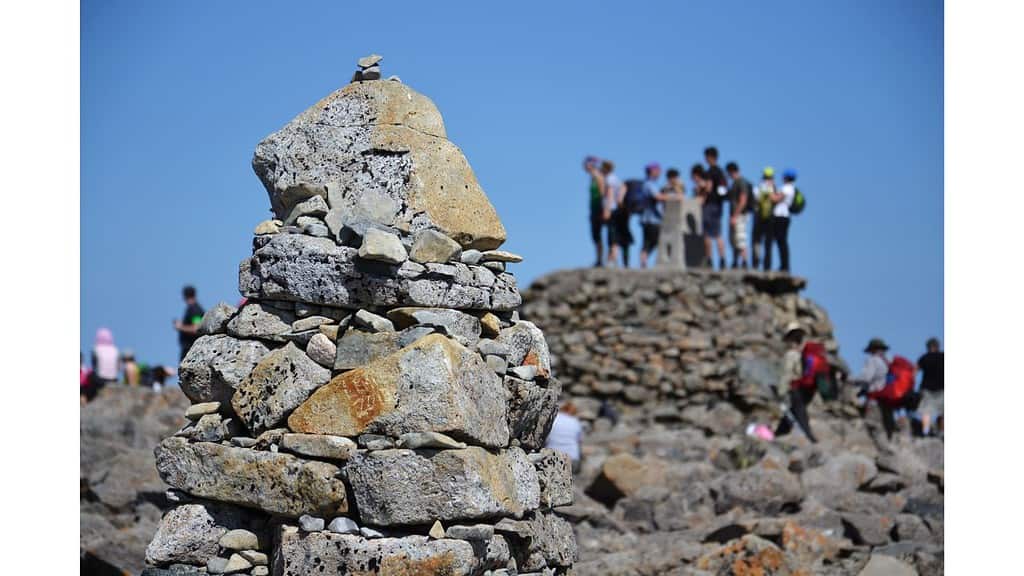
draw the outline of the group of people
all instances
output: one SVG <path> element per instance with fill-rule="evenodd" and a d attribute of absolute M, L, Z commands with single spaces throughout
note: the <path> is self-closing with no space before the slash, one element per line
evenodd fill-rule
<path fill-rule="evenodd" d="M 911 431 L 916 437 L 942 434 L 944 411 L 944 355 L 936 338 L 928 339 L 925 353 L 918 359 L 916 366 L 901 356 L 888 357 L 889 346 L 881 338 L 872 338 L 864 351 L 867 356 L 860 374 L 849 381 L 857 387 L 857 398 L 864 411 L 870 403 L 877 403 L 886 437 L 891 439 L 898 421 L 909 421 Z M 847 379 L 842 371 L 828 363 L 823 346 L 819 343 L 806 341 L 806 331 L 795 321 L 786 327 L 784 338 L 787 345 L 776 393 L 789 402 L 781 404 L 782 416 L 774 432 L 766 435 L 766 439 L 784 435 L 797 425 L 811 442 L 817 442 L 807 415 L 807 405 L 819 394 L 827 401 L 839 396 L 838 386 Z"/>
<path fill-rule="evenodd" d="M 722 218 L 728 212 L 728 228 L 732 254 L 732 268 L 763 267 L 767 271 L 772 269 L 772 247 L 777 246 L 781 271 L 790 271 L 790 257 L 788 237 L 791 216 L 800 212 L 804 205 L 803 196 L 796 186 L 797 172 L 791 169 L 783 171 L 781 187 L 776 185 L 774 168 L 766 166 L 756 187 L 743 176 L 737 162 L 728 163 L 724 172 L 720 166 L 718 149 L 712 146 L 704 149 L 705 165 L 695 163 L 690 172 L 694 196 L 701 204 L 701 222 L 704 244 L 704 267 L 711 268 L 716 247 L 719 269 L 726 269 L 726 250 L 722 232 Z M 589 155 L 584 161 L 584 169 L 589 176 L 590 230 L 596 253 L 595 266 L 617 266 L 621 254 L 623 268 L 629 266 L 629 248 L 634 241 L 630 226 L 631 217 L 638 214 L 642 232 L 640 266 L 645 267 L 658 244 L 662 222 L 664 202 L 671 198 L 683 199 L 686 195 L 686 188 L 678 168 L 667 169 L 665 184 L 661 184 L 661 165 L 655 162 L 644 166 L 645 180 L 622 180 L 616 175 L 614 162 Z M 752 216 L 753 224 L 748 247 L 747 221 Z M 605 260 L 605 243 L 608 248 Z"/>
<path fill-rule="evenodd" d="M 150 387 L 156 390 L 161 390 L 168 376 L 176 375 L 175 367 L 156 364 L 139 363 L 131 349 L 119 350 L 115 343 L 112 331 L 104 326 L 97 330 L 90 356 L 91 363 L 86 366 L 84 355 L 80 353 L 80 401 L 83 405 L 94 399 L 101 389 L 110 384 Z M 181 361 L 199 336 L 198 329 L 205 313 L 202 307 L 198 302 L 196 289 L 191 286 L 185 286 L 182 294 L 186 307 L 183 317 L 172 322 L 178 335 Z"/>

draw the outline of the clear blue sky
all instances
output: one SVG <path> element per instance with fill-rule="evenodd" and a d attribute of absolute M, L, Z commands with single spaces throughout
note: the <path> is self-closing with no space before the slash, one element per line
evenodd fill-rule
<path fill-rule="evenodd" d="M 87 355 L 97 326 L 110 326 L 119 345 L 134 348 L 141 361 L 175 362 L 178 348 L 170 320 L 182 313 L 181 285 L 195 283 L 204 306 L 238 301 L 236 265 L 250 253 L 252 226 L 269 215 L 268 200 L 249 163 L 256 143 L 326 94 L 348 83 L 357 57 L 374 52 L 384 55 L 383 69 L 433 99 L 443 113 L 450 139 L 462 148 L 509 231 L 507 248 L 526 256 L 514 269 L 522 286 L 548 271 L 592 263 L 587 223 L 587 181 L 579 162 L 588 153 L 616 160 L 621 177 L 636 176 L 651 159 L 686 170 L 710 143 L 752 176 L 765 164 L 798 169 L 809 207 L 790 227 L 793 271 L 810 279 L 809 296 L 830 310 L 845 357 L 859 367 L 863 345 L 875 334 L 888 339 L 895 352 L 917 358 L 927 337 L 943 334 L 943 4 L 929 1 L 531 2 L 504 3 L 188 1 L 84 1 L 81 13 L 81 346 Z"/>

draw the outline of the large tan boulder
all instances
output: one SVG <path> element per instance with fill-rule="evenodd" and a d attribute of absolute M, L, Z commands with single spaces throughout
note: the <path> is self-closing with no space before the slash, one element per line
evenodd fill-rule
<path fill-rule="evenodd" d="M 501 447 L 508 444 L 507 397 L 503 384 L 479 355 L 445 336 L 433 333 L 392 354 L 340 375 L 314 393 L 292 413 L 287 424 L 295 432 L 352 436 L 368 432 L 396 437 L 407 432 L 438 432 L 486 446 Z"/>
<path fill-rule="evenodd" d="M 507 237 L 504 228 L 460 149 L 447 139 L 440 113 L 429 99 L 399 82 L 375 81 L 352 83 L 318 102 L 257 145 L 252 165 L 269 193 L 273 210 L 281 218 L 286 217 L 294 205 L 314 196 L 324 196 L 330 206 L 326 221 L 334 236 L 362 235 L 368 227 L 383 226 L 409 233 L 427 229 L 439 230 L 466 248 L 485 250 L 499 247 Z"/>

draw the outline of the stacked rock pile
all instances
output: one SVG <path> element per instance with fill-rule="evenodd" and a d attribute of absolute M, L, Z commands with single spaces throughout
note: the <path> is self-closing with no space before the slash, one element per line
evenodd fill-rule
<path fill-rule="evenodd" d="M 787 323 L 798 320 L 812 339 L 824 343 L 836 363 L 841 363 L 831 323 L 825 310 L 799 294 L 806 280 L 786 275 L 655 270 L 622 272 L 613 270 L 589 269 L 554 272 L 535 281 L 525 294 L 524 315 L 546 331 L 551 348 L 553 368 L 587 419 L 596 417 L 601 398 L 621 403 L 628 412 L 667 421 L 702 419 L 708 408 L 725 403 L 740 406 L 744 411 L 773 408 L 777 402 L 772 395 L 778 365 L 785 350 L 781 335 Z"/>
<path fill-rule="evenodd" d="M 571 526 L 555 512 L 572 501 L 570 464 L 566 455 L 542 448 L 557 408 L 560 386 L 552 376 L 544 334 L 516 314 L 521 298 L 507 265 L 522 259 L 499 249 L 507 234 L 460 150 L 446 138 L 442 117 L 430 100 L 397 81 L 379 79 L 379 58 L 361 59 L 358 80 L 326 97 L 259 144 L 252 165 L 268 191 L 276 218 L 257 225 L 252 254 L 240 267 L 240 291 L 248 300 L 239 310 L 222 304 L 209 312 L 180 371 L 182 389 L 193 403 L 185 414 L 191 422 L 156 448 L 156 465 L 178 506 L 167 512 L 147 552 L 150 574 L 187 572 L 269 574 L 564 574 L 577 554 Z"/>

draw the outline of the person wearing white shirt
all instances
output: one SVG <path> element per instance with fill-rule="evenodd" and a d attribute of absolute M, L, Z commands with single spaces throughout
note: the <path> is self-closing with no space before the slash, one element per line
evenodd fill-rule
<path fill-rule="evenodd" d="M 780 261 L 780 271 L 789 272 L 790 266 L 788 239 L 788 233 L 790 221 L 790 209 L 796 194 L 795 180 L 797 176 L 795 170 L 787 169 L 783 175 L 783 185 L 777 192 L 770 194 L 773 205 L 769 231 L 769 241 L 766 245 L 764 260 L 764 271 L 770 271 L 772 260 L 772 244 L 778 246 Z"/>
<path fill-rule="evenodd" d="M 566 402 L 561 407 L 556 415 L 546 442 L 546 447 L 565 453 L 570 457 L 573 473 L 577 473 L 580 468 L 581 457 L 580 452 L 580 446 L 582 438 L 582 426 L 576 415 L 576 410 L 572 402 Z"/>

